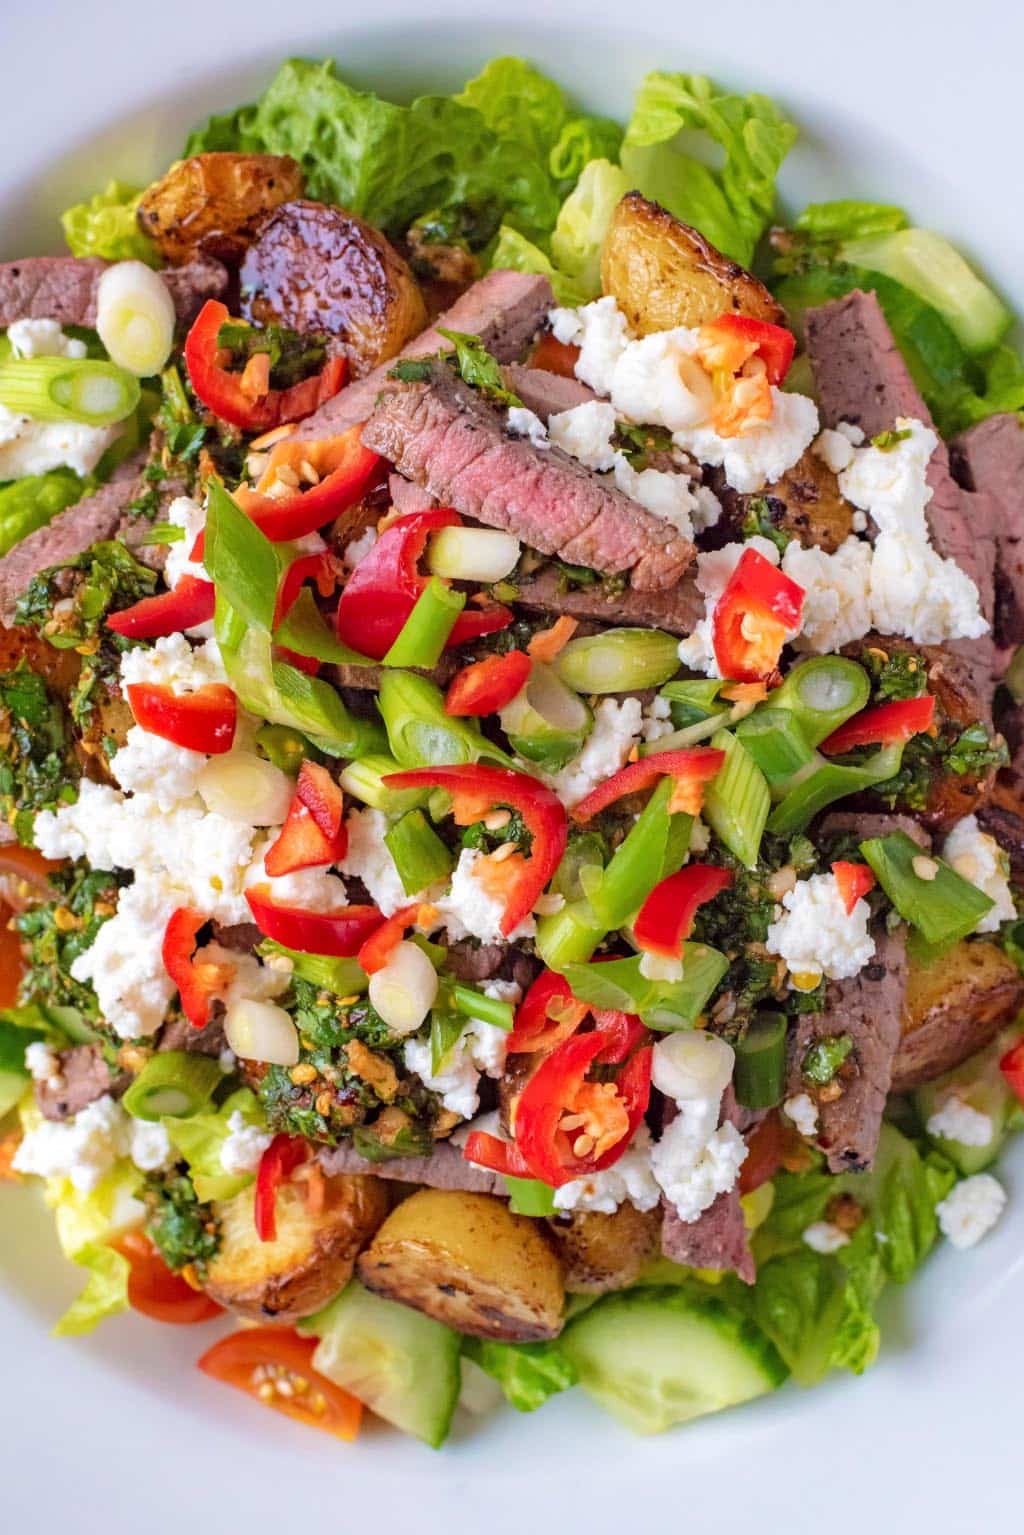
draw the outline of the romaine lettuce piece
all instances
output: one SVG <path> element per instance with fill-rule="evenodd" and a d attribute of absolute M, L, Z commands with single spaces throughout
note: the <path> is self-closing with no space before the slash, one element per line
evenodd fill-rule
<path fill-rule="evenodd" d="M 225 1172 L 221 1160 L 221 1153 L 229 1132 L 228 1121 L 233 1113 L 239 1112 L 247 1123 L 264 1129 L 266 1123 L 263 1111 L 254 1093 L 249 1088 L 243 1088 L 231 1094 L 215 1112 L 199 1114 L 187 1119 L 166 1119 L 164 1124 L 172 1144 L 187 1164 L 197 1197 L 201 1203 L 231 1199 L 253 1181 L 253 1174 L 234 1174 Z"/>
<path fill-rule="evenodd" d="M 136 222 L 136 212 L 142 192 L 135 188 L 112 179 L 103 191 L 86 200 L 67 209 L 61 216 L 61 224 L 68 247 L 72 254 L 79 257 L 100 257 L 114 261 L 131 259 L 140 260 L 153 267 L 159 267 L 162 262 L 156 247 L 139 228 Z"/>
<path fill-rule="evenodd" d="M 629 189 L 629 181 L 625 172 L 606 158 L 593 160 L 584 167 L 575 187 L 562 205 L 551 240 L 552 257 L 558 268 L 587 299 L 595 298 L 601 291 L 601 249 L 615 207 Z"/>

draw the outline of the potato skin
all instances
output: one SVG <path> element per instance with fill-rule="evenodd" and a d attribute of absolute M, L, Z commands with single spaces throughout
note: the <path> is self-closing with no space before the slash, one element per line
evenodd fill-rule
<path fill-rule="evenodd" d="M 339 1175 L 325 1180 L 326 1194 L 323 1212 L 314 1216 L 308 1210 L 305 1184 L 297 1181 L 280 1186 L 277 1199 L 277 1237 L 273 1242 L 261 1243 L 253 1224 L 254 1189 L 253 1185 L 231 1200 L 212 1206 L 221 1224 L 221 1248 L 206 1270 L 205 1288 L 214 1300 L 234 1312 L 257 1321 L 290 1323 L 319 1309 L 350 1280 L 357 1254 L 386 1216 L 390 1202 L 386 1182 L 369 1175 Z"/>
<path fill-rule="evenodd" d="M 1011 959 L 993 941 L 961 941 L 928 968 L 910 958 L 902 1038 L 894 1064 L 892 1090 L 902 1092 L 941 1075 L 986 1046 L 1024 1004 L 1024 979 Z"/>
<path fill-rule="evenodd" d="M 170 263 L 177 265 L 203 254 L 231 263 L 239 262 L 266 214 L 280 203 L 302 195 L 303 177 L 300 165 L 289 156 L 210 151 L 178 162 L 158 181 L 148 188 L 140 203 L 136 221 Z"/>
<path fill-rule="evenodd" d="M 601 265 L 603 293 L 614 296 L 634 333 L 641 336 L 678 326 L 697 326 L 732 312 L 776 323 L 784 323 L 784 313 L 766 288 L 751 274 L 717 250 L 701 234 L 637 192 L 630 192 L 619 202 L 604 241 Z"/>
<path fill-rule="evenodd" d="M 626 1201 L 614 1213 L 576 1212 L 566 1217 L 551 1219 L 548 1224 L 556 1248 L 564 1266 L 566 1290 L 571 1293 L 602 1294 L 621 1289 L 636 1282 L 645 1263 L 657 1251 L 662 1221 L 661 1209 L 642 1212 Z"/>
<path fill-rule="evenodd" d="M 426 327 L 427 316 L 422 294 L 409 266 L 383 235 L 350 212 L 307 200 L 293 200 L 274 210 L 246 255 L 241 271 L 245 316 L 261 324 L 279 323 L 299 332 L 325 333 L 336 338 L 351 365 L 352 377 L 359 378 L 399 352 L 406 341 Z"/>
<path fill-rule="evenodd" d="M 561 1331 L 564 1291 L 561 1265 L 537 1222 L 511 1213 L 505 1201 L 490 1195 L 423 1188 L 401 1203 L 390 1215 L 358 1262 L 358 1274 L 363 1283 L 376 1293 L 419 1310 L 441 1322 L 474 1336 L 512 1342 L 538 1341 L 555 1337 Z"/>

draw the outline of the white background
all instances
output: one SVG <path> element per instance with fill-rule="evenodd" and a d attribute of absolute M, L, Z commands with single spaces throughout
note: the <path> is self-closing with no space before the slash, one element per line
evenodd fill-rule
<path fill-rule="evenodd" d="M 902 1531 L 944 1535 L 1019 1524 L 1023 1354 L 1019 1313 L 1024 1295 L 1024 1158 L 1019 1147 L 1006 1176 L 1019 1195 L 999 1231 L 972 1254 L 938 1253 L 921 1279 L 889 1302 L 884 1360 L 861 1381 L 839 1377 L 811 1393 L 792 1391 L 655 1441 L 634 1440 L 574 1394 L 525 1419 L 508 1412 L 438 1454 L 388 1432 L 371 1430 L 352 1448 L 290 1425 L 198 1375 L 192 1363 L 214 1331 L 165 1328 L 126 1316 L 85 1341 L 53 1342 L 46 1331 L 77 1287 L 31 1191 L 0 1189 L 0 1530 L 82 1535 L 343 1531 L 371 1522 L 386 1535 L 427 1535 L 459 1525 L 484 1532 L 578 1530 L 594 1535 L 649 1525 L 695 1532 L 744 1530 L 841 1535 Z M 403 95 L 454 86 L 495 53 L 525 52 L 591 104 L 624 117 L 632 87 L 645 68 L 704 69 L 728 84 L 771 92 L 801 125 L 803 135 L 782 176 L 783 201 L 794 207 L 814 197 L 864 195 L 908 204 L 920 220 L 953 233 L 1024 310 L 1024 232 L 1020 188 L 1021 10 L 1006 0 L 864 0 L 840 7 L 831 0 L 733 0 L 732 5 L 632 2 L 620 10 L 564 0 L 556 7 L 541 0 L 391 3 L 344 7 L 338 0 L 177 0 L 161 6 L 130 0 L 0 0 L 1 255 L 11 257 L 59 248 L 55 213 L 116 175 L 145 182 L 175 156 L 192 121 L 251 96 L 285 54 L 337 55 L 347 77 Z"/>

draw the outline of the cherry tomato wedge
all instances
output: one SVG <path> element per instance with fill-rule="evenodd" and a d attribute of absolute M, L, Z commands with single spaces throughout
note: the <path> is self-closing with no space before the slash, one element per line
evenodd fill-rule
<path fill-rule="evenodd" d="M 260 1403 L 296 1421 L 318 1429 L 348 1442 L 356 1439 L 362 1415 L 362 1403 L 315 1370 L 312 1362 L 317 1340 L 301 1338 L 296 1332 L 275 1327 L 243 1329 L 217 1341 L 198 1361 L 198 1368 L 210 1377 L 242 1391 Z"/>
<path fill-rule="evenodd" d="M 197 1290 L 181 1275 L 171 1271 L 148 1236 L 139 1230 L 127 1233 L 111 1245 L 129 1261 L 128 1300 L 132 1309 L 154 1320 L 175 1325 L 192 1325 L 209 1320 L 222 1313 L 222 1308 L 201 1290 Z"/>

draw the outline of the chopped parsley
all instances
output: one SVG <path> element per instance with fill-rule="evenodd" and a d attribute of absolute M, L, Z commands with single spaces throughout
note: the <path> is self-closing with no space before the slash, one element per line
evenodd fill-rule
<path fill-rule="evenodd" d="M 190 1179 L 184 1172 L 173 1171 L 148 1175 L 140 1193 L 146 1208 L 146 1231 L 159 1250 L 168 1268 L 176 1272 L 193 1264 L 201 1278 L 206 1266 L 217 1253 L 220 1243 L 219 1223 L 210 1204 L 200 1202 Z"/>
<path fill-rule="evenodd" d="M 438 333 L 453 344 L 454 352 L 447 360 L 452 361 L 463 380 L 495 403 L 511 407 L 522 407 L 523 401 L 506 387 L 499 362 L 485 347 L 478 336 L 438 327 Z"/>
<path fill-rule="evenodd" d="M 899 443 L 910 438 L 913 432 L 908 428 L 903 429 L 892 429 L 886 430 L 871 438 L 871 445 L 884 453 L 893 451 Z"/>
<path fill-rule="evenodd" d="M 853 1049 L 853 1039 L 847 1034 L 819 1039 L 808 1048 L 801 1064 L 802 1077 L 821 1087 L 831 1082 Z"/>
<path fill-rule="evenodd" d="M 75 799 L 74 786 L 80 776 L 64 704 L 51 692 L 42 678 L 22 664 L 13 671 L 0 675 L 0 815 L 15 828 L 21 841 L 30 841 L 35 812 Z"/>
<path fill-rule="evenodd" d="M 648 466 L 650 456 L 656 454 L 671 453 L 673 446 L 671 433 L 663 427 L 646 425 L 640 426 L 621 422 L 616 425 L 612 447 L 622 452 L 632 467 L 640 473 Z"/>
<path fill-rule="evenodd" d="M 483 820 L 468 825 L 461 834 L 461 847 L 475 849 L 488 853 L 509 842 L 514 842 L 525 853 L 529 853 L 532 843 L 532 835 L 525 823 L 520 812 L 510 807 L 497 806 L 489 815 L 506 808 L 511 818 L 502 826 L 493 830 L 487 828 Z"/>
<path fill-rule="evenodd" d="M 773 497 L 751 496 L 747 500 L 741 525 L 741 530 L 744 540 L 759 535 L 771 541 L 781 555 L 792 541 L 792 537 L 775 524 L 774 517 L 785 512 L 784 503 Z"/>
<path fill-rule="evenodd" d="M 923 658 L 911 651 L 898 650 L 890 653 L 878 648 L 866 648 L 860 659 L 873 679 L 872 697 L 875 702 L 910 699 L 922 695 L 927 689 L 928 680 L 927 666 Z"/>
<path fill-rule="evenodd" d="M 432 361 L 428 358 L 410 358 L 408 359 L 399 359 L 391 369 L 388 376 L 400 382 L 409 383 L 427 382 L 430 378 L 432 371 Z"/>
<path fill-rule="evenodd" d="M 243 368 L 252 357 L 267 354 L 270 362 L 270 386 L 284 390 L 323 368 L 327 357 L 327 337 L 314 334 L 301 334 L 277 325 L 256 327 L 239 320 L 230 320 L 220 327 L 217 337 L 218 348 L 231 351 L 233 368 Z"/>
<path fill-rule="evenodd" d="M 98 1021 L 99 1007 L 92 985 L 74 980 L 69 972 L 76 958 L 92 946 L 102 925 L 116 910 L 118 885 L 115 876 L 82 863 L 58 868 L 48 878 L 54 893 L 51 900 L 35 904 L 16 916 L 13 923 L 22 940 L 25 965 L 20 985 L 20 997 L 25 1003 L 40 997 L 50 1005 L 74 1007 L 89 1021 Z"/>

